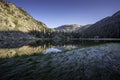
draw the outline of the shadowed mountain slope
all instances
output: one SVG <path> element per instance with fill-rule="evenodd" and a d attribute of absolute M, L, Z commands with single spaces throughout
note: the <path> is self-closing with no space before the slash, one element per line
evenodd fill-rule
<path fill-rule="evenodd" d="M 96 37 L 105 38 L 120 38 L 120 11 L 117 12 L 111 16 L 105 18 L 99 21 L 87 28 L 81 31 L 80 32 L 83 37 L 93 37 L 91 38 L 98 36 Z"/>

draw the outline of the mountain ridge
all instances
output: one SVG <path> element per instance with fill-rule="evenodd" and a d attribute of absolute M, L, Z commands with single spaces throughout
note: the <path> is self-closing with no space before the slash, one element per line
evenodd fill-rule
<path fill-rule="evenodd" d="M 1 20 L 0 25 L 0 29 L 1 31 L 14 30 L 19 31 L 28 32 L 33 30 L 42 31 L 49 28 L 47 28 L 47 27 L 43 22 L 35 20 L 32 16 L 27 13 L 23 8 L 19 8 L 14 4 L 10 2 L 6 2 L 2 0 L 0 2 L 0 22 Z"/>
<path fill-rule="evenodd" d="M 67 25 L 62 25 L 56 28 L 53 28 L 58 31 L 71 32 L 76 30 L 82 26 L 78 24 L 65 24 Z"/>
<path fill-rule="evenodd" d="M 93 38 L 96 36 L 100 37 L 101 38 L 120 38 L 120 34 L 119 36 L 120 32 L 120 11 L 117 12 L 111 16 L 109 16 L 100 20 L 101 21 L 98 21 L 86 29 L 85 29 L 81 31 L 80 32 L 82 36 L 82 37 Z"/>

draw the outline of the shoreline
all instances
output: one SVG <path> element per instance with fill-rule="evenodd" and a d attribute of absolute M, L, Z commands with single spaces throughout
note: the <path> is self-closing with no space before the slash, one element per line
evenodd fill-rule
<path fill-rule="evenodd" d="M 92 46 L 74 50 L 69 51 L 60 53 L 53 53 L 44 55 L 36 54 L 30 55 L 26 55 L 0 59 L 1 60 L 0 65 L 0 72 L 2 72 L 1 75 L 0 79 L 3 80 L 11 79 L 20 80 L 25 80 L 29 78 L 29 79 L 36 80 L 57 80 L 57 79 L 62 80 L 98 80 L 102 78 L 104 80 L 109 80 L 113 79 L 118 80 L 120 79 L 119 73 L 120 74 L 119 70 L 120 70 L 120 49 L 120 44 L 114 43 L 106 44 L 96 46 Z"/>

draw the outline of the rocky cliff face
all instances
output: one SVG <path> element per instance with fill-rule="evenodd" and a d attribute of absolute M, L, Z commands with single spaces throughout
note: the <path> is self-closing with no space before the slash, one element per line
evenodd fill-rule
<path fill-rule="evenodd" d="M 0 2 L 0 31 L 4 31 L 13 30 L 18 31 L 27 32 L 35 30 L 40 31 L 48 29 L 45 24 L 36 20 L 32 17 L 22 8 L 15 7 L 17 6 L 9 2 L 5 2 L 2 0 Z"/>

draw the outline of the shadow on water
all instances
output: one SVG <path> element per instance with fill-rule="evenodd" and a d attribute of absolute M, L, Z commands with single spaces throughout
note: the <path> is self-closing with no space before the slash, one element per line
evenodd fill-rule
<path fill-rule="evenodd" d="M 52 46 L 76 45 L 76 46 L 82 45 L 82 46 L 89 46 L 89 45 L 94 45 L 95 44 L 109 43 L 109 42 L 119 42 L 119 41 L 113 41 L 113 40 L 110 41 L 110 40 L 109 41 L 106 40 L 105 42 L 104 40 L 100 41 L 99 40 L 78 40 L 79 38 L 77 40 L 70 40 L 66 38 L 60 38 L 60 39 L 59 38 L 56 38 L 55 33 L 58 34 L 60 33 L 61 34 L 62 32 L 59 32 L 59 33 L 56 32 L 50 33 L 50 34 L 47 32 L 45 33 L 45 32 L 39 32 L 39 31 L 30 31 L 30 32 L 27 32 L 25 33 L 25 32 L 21 32 L 21 31 L 0 31 L 0 47 L 2 49 L 3 48 L 4 49 L 4 48 L 6 49 L 9 48 L 10 50 L 11 48 L 19 48 L 24 46 L 29 46 L 29 47 L 38 47 L 38 46 L 45 46 L 45 45 L 48 46 L 48 45 L 52 45 Z M 42 38 L 42 40 L 34 40 L 34 37 Z M 44 39 L 44 38 L 52 38 L 52 39 Z M 64 34 L 67 34 L 67 33 L 64 33 Z M 67 35 L 67 37 L 70 37 Z M 68 33 L 69 35 L 70 33 Z M 38 35 L 40 35 L 38 36 Z M 63 35 L 64 36 L 64 35 Z M 60 37 L 60 36 L 59 36 Z M 74 38 L 73 38 L 74 39 Z"/>
<path fill-rule="evenodd" d="M 13 40 L 6 40 L 4 41 L 0 41 L 0 48 L 3 49 L 8 49 L 6 48 L 10 49 L 15 48 L 19 48 L 25 46 L 33 47 L 46 46 L 51 46 L 49 45 L 54 46 L 65 46 L 69 45 L 74 46 L 86 46 L 84 47 L 88 46 L 97 45 L 107 43 L 119 43 L 119 41 L 111 41 L 113 40 L 109 41 L 111 40 L 108 41 L 104 40 L 106 41 L 102 40 L 103 41 L 99 40 L 74 40 L 62 41 L 58 42 L 51 40 L 21 40 L 17 41 Z"/>
<path fill-rule="evenodd" d="M 50 52 L 63 51 L 70 50 L 78 48 L 86 47 L 96 45 L 107 43 L 112 43 L 110 42 L 114 43 L 113 42 L 115 43 L 117 41 L 88 41 L 82 40 L 84 41 L 78 40 L 73 40 L 61 42 L 57 42 L 50 40 L 41 40 L 37 41 L 33 40 L 25 40 L 15 41 L 11 40 L 13 41 L 0 41 L 0 57 L 12 56 L 19 55 L 23 55 L 25 54 L 30 55 L 34 53 L 38 53 L 38 54 L 42 53 L 40 54 L 46 53 L 47 50 L 48 54 Z"/>
<path fill-rule="evenodd" d="M 78 48 L 90 46 L 97 45 L 101 44 L 115 42 L 119 42 L 117 41 L 105 41 L 101 40 L 103 41 L 95 40 L 64 40 L 66 39 L 61 40 L 53 39 L 54 40 L 49 39 L 48 41 L 48 39 L 44 40 L 33 40 L 31 36 L 27 34 L 35 34 L 37 33 L 33 31 L 32 31 L 28 33 L 24 33 L 20 31 L 1 31 L 0 34 L 0 39 L 2 39 L 2 41 L 0 41 L 0 57 L 12 56 L 17 55 L 31 54 L 36 53 L 44 53 L 48 50 L 54 50 L 59 49 L 56 51 L 64 51 Z M 41 32 L 41 36 L 44 37 L 42 36 L 47 34 L 44 34 Z M 39 34 L 40 32 L 37 32 Z"/>

